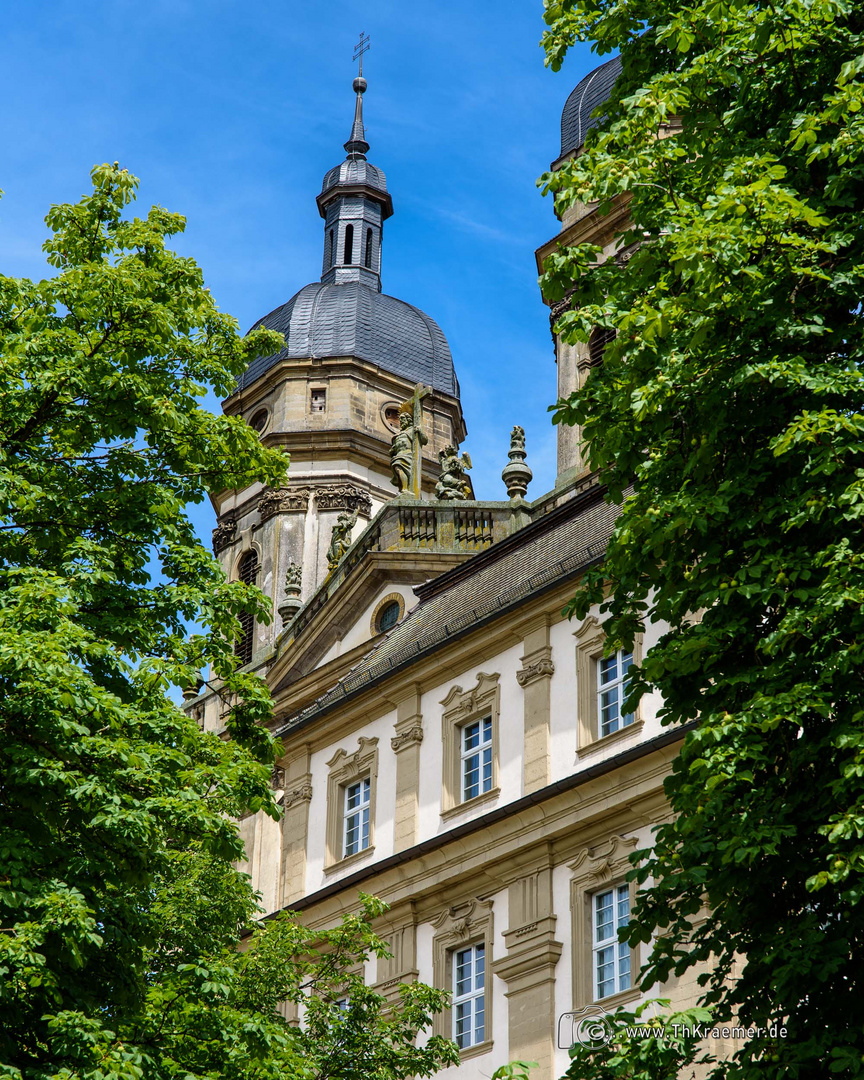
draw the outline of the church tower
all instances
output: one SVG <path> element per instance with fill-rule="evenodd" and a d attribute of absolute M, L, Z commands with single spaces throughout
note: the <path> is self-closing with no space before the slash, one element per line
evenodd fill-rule
<path fill-rule="evenodd" d="M 254 581 L 274 602 L 274 623 L 249 627 L 239 647 L 241 661 L 257 667 L 264 662 L 284 624 L 277 611 L 286 602 L 305 602 L 327 577 L 330 539 L 340 514 L 356 515 L 351 537 L 356 538 L 383 504 L 398 495 L 391 481 L 389 454 L 392 437 L 399 429 L 399 408 L 419 382 L 432 389 L 423 399 L 423 427 L 429 438 L 423 452 L 422 498 L 433 498 L 440 449 L 461 443 L 466 433 L 450 348 L 438 324 L 418 308 L 381 291 L 383 224 L 394 212 L 384 172 L 369 162 L 363 114 L 366 79 L 354 79 L 355 109 L 344 160 L 326 172 L 317 204 L 323 223 L 322 275 L 257 322 L 285 335 L 282 351 L 254 360 L 222 407 L 227 414 L 243 416 L 267 445 L 282 448 L 291 455 L 290 471 L 285 486 L 275 491 L 257 487 L 220 493 L 213 499 L 218 518 L 213 544 L 228 577 Z"/>

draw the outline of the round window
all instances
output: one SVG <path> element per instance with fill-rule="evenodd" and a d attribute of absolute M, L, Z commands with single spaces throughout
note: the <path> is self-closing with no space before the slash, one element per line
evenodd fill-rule
<path fill-rule="evenodd" d="M 399 620 L 401 611 L 401 606 L 399 600 L 394 600 L 387 603 L 381 610 L 378 615 L 376 622 L 376 628 L 378 633 L 383 633 L 393 628 Z"/>
<path fill-rule="evenodd" d="M 268 417 L 267 409 L 259 409 L 252 417 L 249 422 L 249 425 L 259 434 L 263 431 L 267 423 Z"/>
<path fill-rule="evenodd" d="M 385 423 L 392 431 L 397 432 L 400 430 L 400 410 L 398 404 L 386 404 L 383 409 L 383 416 Z"/>

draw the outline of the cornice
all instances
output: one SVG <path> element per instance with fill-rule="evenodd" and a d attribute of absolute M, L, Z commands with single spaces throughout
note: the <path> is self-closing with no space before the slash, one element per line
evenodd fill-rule
<path fill-rule="evenodd" d="M 659 805 L 666 805 L 661 786 L 677 753 L 677 746 L 698 722 L 692 722 L 640 744 L 585 769 L 372 864 L 295 901 L 289 907 L 295 911 L 306 911 L 321 905 L 321 924 L 356 906 L 357 888 L 373 892 L 392 907 L 411 898 L 420 918 L 448 902 L 446 889 L 458 890 L 470 879 L 474 893 L 501 883 L 483 880 L 477 859 L 496 870 L 505 859 L 517 858 L 530 865 L 535 845 L 545 866 L 551 844 L 556 863 L 568 861 L 620 828 L 632 828 L 642 802 L 654 815 Z M 618 805 L 619 813 L 610 818 L 610 805 Z M 618 772 L 617 783 L 609 784 L 608 777 Z M 379 879 L 370 890 L 365 883 L 374 878 Z M 272 911 L 264 920 L 274 918 L 280 913 Z M 445 849 L 455 844 L 449 859 Z M 602 830 L 594 827 L 601 820 Z"/>
<path fill-rule="evenodd" d="M 559 247 L 569 247 L 587 243 L 607 243 L 625 230 L 625 223 L 629 221 L 629 205 L 631 197 L 628 192 L 613 199 L 609 210 L 605 213 L 600 213 L 600 207 L 595 207 L 584 216 L 563 229 L 555 236 L 536 249 L 535 256 L 538 273 L 543 274 L 543 262 L 551 254 L 557 251 Z"/>

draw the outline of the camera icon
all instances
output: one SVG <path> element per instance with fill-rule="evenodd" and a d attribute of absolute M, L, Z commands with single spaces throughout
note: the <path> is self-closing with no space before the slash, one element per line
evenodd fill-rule
<path fill-rule="evenodd" d="M 558 1022 L 558 1048 L 569 1049 L 576 1044 L 589 1048 L 596 1048 L 609 1042 L 613 1033 L 612 1021 L 603 1008 L 597 1005 L 588 1005 L 577 1011 L 562 1014 Z"/>

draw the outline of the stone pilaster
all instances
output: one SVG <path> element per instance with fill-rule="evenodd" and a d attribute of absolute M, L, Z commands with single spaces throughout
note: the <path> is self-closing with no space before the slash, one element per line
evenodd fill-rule
<path fill-rule="evenodd" d="M 554 992 L 555 969 L 564 945 L 555 939 L 556 918 L 552 910 L 552 870 L 550 865 L 528 874 L 509 885 L 509 929 L 503 933 L 508 953 L 492 965 L 493 972 L 507 983 L 509 1041 L 508 1052 L 511 1058 L 538 1062 L 537 1080 L 554 1080 L 554 1045 L 556 1025 Z"/>
<path fill-rule="evenodd" d="M 392 929 L 382 929 L 378 931 L 386 944 L 391 955 L 387 957 L 379 957 L 377 963 L 377 980 L 374 986 L 375 991 L 383 996 L 393 1005 L 400 1000 L 399 989 L 400 985 L 416 981 L 418 974 L 416 954 L 416 913 L 412 902 L 409 910 Z"/>
<path fill-rule="evenodd" d="M 418 797 L 420 766 L 420 746 L 423 734 L 419 687 L 415 686 L 409 695 L 397 703 L 397 719 L 391 745 L 396 757 L 396 799 L 394 821 L 394 851 L 401 851 L 415 845 L 417 835 Z"/>
<path fill-rule="evenodd" d="M 550 781 L 550 681 L 555 669 L 551 657 L 548 616 L 530 627 L 525 634 L 523 645 L 522 667 L 517 673 L 517 680 L 524 693 L 524 727 L 523 790 L 526 795 L 546 786 Z"/>
<path fill-rule="evenodd" d="M 283 808 L 282 831 L 281 894 L 281 907 L 287 906 L 303 897 L 306 890 L 306 870 L 309 811 L 312 794 L 309 746 L 303 746 L 297 754 L 281 763 L 284 792 L 281 801 Z"/>

